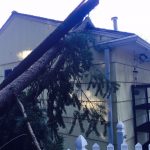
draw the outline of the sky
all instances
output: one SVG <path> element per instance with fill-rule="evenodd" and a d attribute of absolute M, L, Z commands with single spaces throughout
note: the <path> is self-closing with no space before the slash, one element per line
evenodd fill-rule
<path fill-rule="evenodd" d="M 90 17 L 95 26 L 101 28 L 109 29 L 113 29 L 113 25 L 111 19 L 111 17 L 117 16 L 118 18 L 118 30 L 121 31 L 129 32 L 137 34 L 145 40 L 149 42 L 150 42 L 150 7 L 150 0 L 100 0 L 100 2 L 98 6 L 90 13 Z M 20 13 L 30 14 L 32 15 L 39 16 L 51 19 L 59 20 L 63 21 L 69 14 L 82 0 L 0 0 L 0 27 L 3 25 L 11 14 L 12 11 L 16 11 Z"/>

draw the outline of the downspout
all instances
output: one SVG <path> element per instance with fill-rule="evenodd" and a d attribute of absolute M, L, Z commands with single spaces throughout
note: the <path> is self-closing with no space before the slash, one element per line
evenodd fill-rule
<path fill-rule="evenodd" d="M 108 117 L 109 125 L 107 131 L 108 129 L 108 137 L 109 143 L 112 143 L 113 145 L 113 126 L 112 111 L 112 99 L 111 94 L 108 99 L 108 110 L 109 108 Z M 105 68 L 105 76 L 107 80 L 110 80 L 110 68 L 111 70 L 110 63 L 110 50 L 111 49 L 108 48 L 104 49 L 104 54 Z"/>

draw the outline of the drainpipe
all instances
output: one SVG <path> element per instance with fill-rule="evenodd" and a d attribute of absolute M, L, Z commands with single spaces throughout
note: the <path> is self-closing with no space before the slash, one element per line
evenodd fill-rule
<path fill-rule="evenodd" d="M 108 106 L 109 110 L 108 115 L 109 124 L 108 131 L 108 137 L 109 143 L 112 143 L 113 145 L 113 127 L 112 112 L 112 98 L 110 94 L 110 97 L 108 99 Z M 105 75 L 106 79 L 110 80 L 110 50 L 111 49 L 107 48 L 104 50 L 104 54 L 105 68 Z"/>

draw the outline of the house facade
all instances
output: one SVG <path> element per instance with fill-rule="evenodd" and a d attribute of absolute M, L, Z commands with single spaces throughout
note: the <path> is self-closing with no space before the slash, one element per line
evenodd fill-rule
<path fill-rule="evenodd" d="M 9 69 L 11 69 L 26 56 L 46 38 L 61 22 L 62 21 L 58 21 L 37 17 L 18 13 L 14 11 L 7 21 L 6 22 L 1 29 L 0 34 L 0 41 L 1 49 L 4 49 L 0 57 L 1 71 L 1 76 L 3 79 L 4 75 L 4 70 Z M 14 36 L 9 36 L 12 35 Z"/>
<path fill-rule="evenodd" d="M 107 132 L 108 133 L 106 137 L 96 137 L 93 133 L 87 138 L 91 146 L 95 141 L 100 144 L 102 148 L 107 146 L 108 142 L 116 143 L 116 125 L 120 120 L 125 124 L 126 132 L 126 140 L 129 146 L 129 149 L 133 149 L 135 138 L 135 117 L 137 118 L 138 126 L 142 122 L 147 120 L 147 112 L 143 111 L 136 112 L 136 117 L 133 108 L 133 97 L 134 93 L 131 89 L 131 86 L 140 85 L 144 85 L 150 82 L 149 71 L 150 73 L 150 63 L 148 59 L 150 55 L 150 44 L 145 41 L 138 36 L 132 33 L 123 32 L 111 30 L 106 29 L 96 28 L 87 17 L 82 23 L 76 30 L 77 31 L 81 30 L 94 37 L 96 40 L 95 46 L 96 50 L 93 54 L 93 63 L 97 65 L 101 69 L 102 69 L 107 79 L 119 83 L 120 87 L 118 91 L 114 95 L 114 93 L 106 100 L 108 104 L 109 111 L 108 116 L 110 123 Z M 7 76 L 7 73 L 12 69 L 24 58 L 42 42 L 48 35 L 54 31 L 61 22 L 59 21 L 43 18 L 19 13 L 14 11 L 10 17 L 1 29 L 0 32 L 0 82 Z M 74 139 L 80 134 L 79 125 L 77 124 L 75 129 L 71 135 L 68 135 L 68 132 L 71 125 L 72 116 L 68 114 L 68 115 L 64 117 L 66 124 L 67 129 L 61 129 L 60 132 L 64 137 L 65 143 L 65 148 L 72 147 L 74 146 Z M 139 132 L 137 136 L 139 135 L 138 142 L 144 143 L 149 140 L 148 133 L 146 132 Z M 139 94 L 138 101 L 143 101 L 143 94 Z M 100 125 L 99 130 L 103 131 L 104 127 Z M 147 89 L 147 95 L 149 95 L 149 91 Z"/>

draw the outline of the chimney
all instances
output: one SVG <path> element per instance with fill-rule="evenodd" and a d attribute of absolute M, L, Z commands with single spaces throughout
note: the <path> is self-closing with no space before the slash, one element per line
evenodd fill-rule
<path fill-rule="evenodd" d="M 117 22 L 118 17 L 112 17 L 111 19 L 113 22 L 113 27 L 115 31 L 118 31 L 118 27 Z"/>

